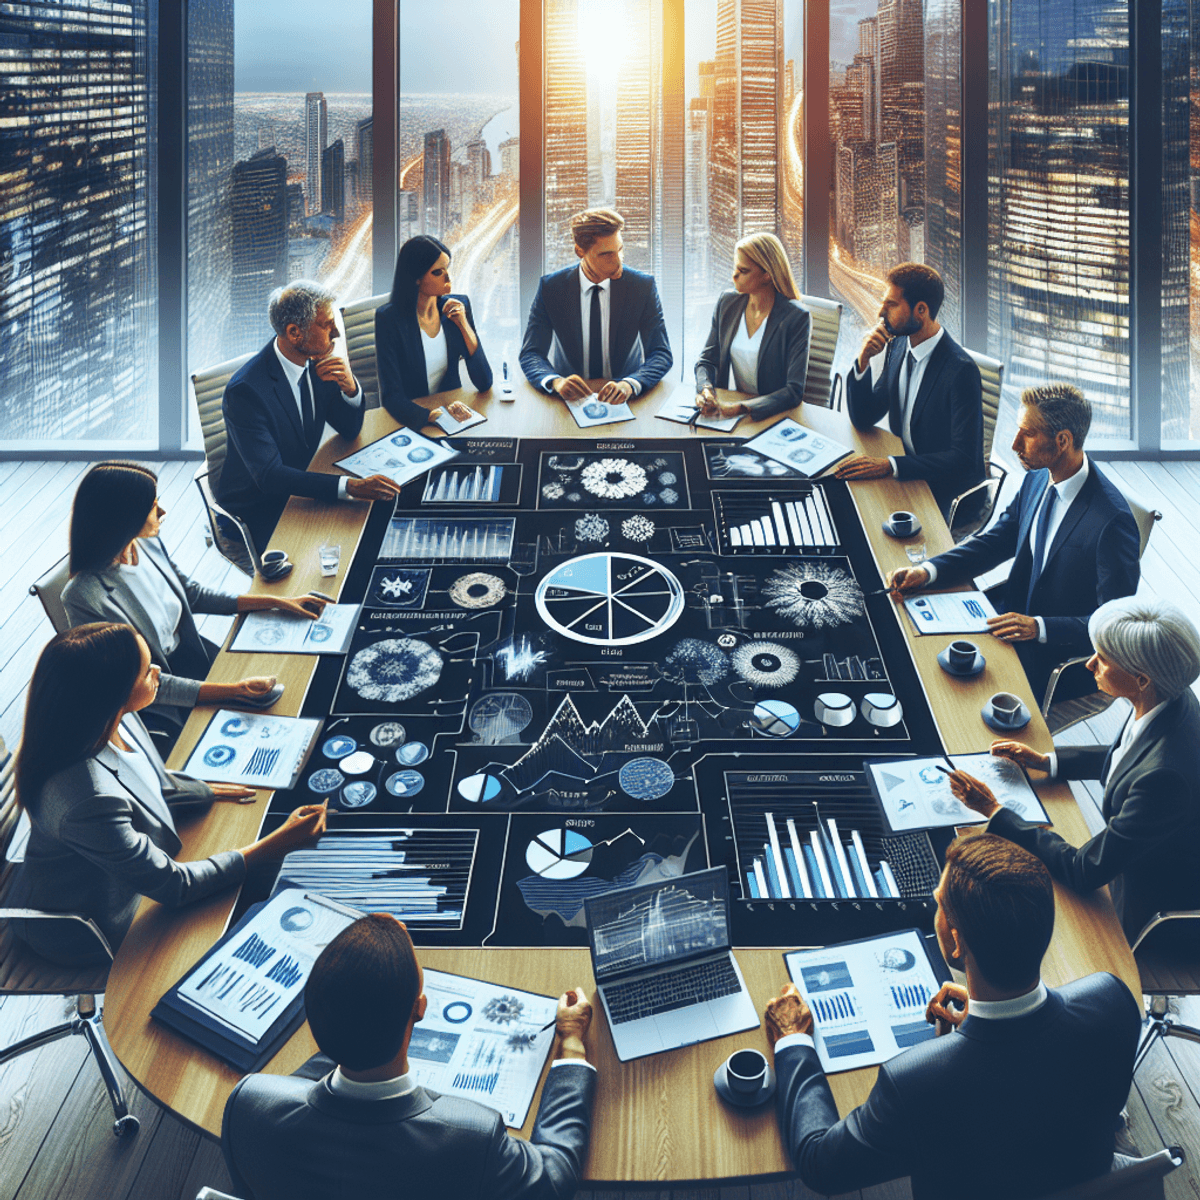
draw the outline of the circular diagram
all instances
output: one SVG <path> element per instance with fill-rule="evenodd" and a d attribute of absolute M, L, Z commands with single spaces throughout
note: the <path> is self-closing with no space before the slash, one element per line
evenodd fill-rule
<path fill-rule="evenodd" d="M 299 905 L 285 910 L 280 919 L 280 925 L 286 932 L 297 933 L 309 928 L 314 923 L 314 914 L 309 910 Z"/>
<path fill-rule="evenodd" d="M 577 557 L 559 565 L 541 580 L 535 593 L 535 605 L 543 620 L 553 629 L 571 639 L 593 645 L 626 645 L 642 642 L 667 631 L 684 611 L 684 591 L 675 576 L 658 564 L 635 554 L 597 553 Z"/>
<path fill-rule="evenodd" d="M 368 751 L 357 751 L 341 759 L 338 765 L 340 770 L 347 775 L 361 775 L 372 769 L 375 764 L 375 759 Z"/>
<path fill-rule="evenodd" d="M 397 762 L 406 766 L 415 766 L 426 760 L 430 753 L 427 745 L 419 741 L 406 742 L 396 749 L 395 755 Z"/>
<path fill-rule="evenodd" d="M 345 778 L 341 772 L 332 768 L 324 768 L 315 772 L 310 778 L 308 782 L 309 789 L 318 794 L 328 794 L 334 792 L 345 782 Z"/>
<path fill-rule="evenodd" d="M 755 704 L 753 712 L 753 726 L 764 735 L 776 738 L 789 737 L 799 729 L 801 721 L 799 713 L 795 706 L 783 701 L 771 699 Z"/>
<path fill-rule="evenodd" d="M 442 1015 L 445 1020 L 450 1023 L 465 1023 L 471 1016 L 473 1012 L 472 1006 L 464 1001 L 453 1001 L 444 1007 Z"/>
<path fill-rule="evenodd" d="M 324 756 L 333 759 L 340 759 L 357 750 L 357 743 L 354 738 L 344 735 L 335 735 L 326 739 L 322 749 Z"/>
<path fill-rule="evenodd" d="M 357 652 L 350 661 L 345 677 L 348 685 L 363 699 L 398 703 L 416 696 L 436 683 L 442 672 L 442 656 L 424 642 L 411 638 L 399 638 L 380 641 Z"/>
<path fill-rule="evenodd" d="M 221 734 L 228 737 L 238 737 L 243 736 L 249 732 L 250 728 L 249 723 L 239 716 L 233 716 L 226 720 L 221 727 Z"/>
<path fill-rule="evenodd" d="M 466 777 L 458 783 L 457 788 L 459 795 L 468 802 L 475 803 L 486 802 L 494 799 L 501 793 L 501 784 L 494 776 L 483 774 L 477 774 Z"/>
<path fill-rule="evenodd" d="M 415 796 L 423 789 L 425 781 L 423 776 L 415 770 L 403 770 L 390 776 L 385 783 L 385 787 L 390 794 L 399 797 L 408 797 Z"/>
<path fill-rule="evenodd" d="M 448 591 L 450 599 L 459 607 L 471 609 L 483 609 L 499 603 L 507 593 L 506 584 L 497 576 L 483 572 L 476 572 L 462 576 L 451 585 Z"/>
<path fill-rule="evenodd" d="M 593 845 L 590 840 L 581 834 L 569 829 L 551 829 L 537 836 L 526 847 L 526 861 L 531 870 L 544 878 L 561 881 L 575 878 L 586 871 L 592 859 Z"/>
<path fill-rule="evenodd" d="M 670 792 L 675 782 L 674 772 L 666 762 L 656 757 L 645 756 L 633 759 L 623 765 L 618 771 L 618 782 L 623 791 L 633 798 L 647 801 L 659 799 Z"/>
<path fill-rule="evenodd" d="M 236 753 L 234 749 L 226 745 L 217 744 L 208 749 L 204 756 L 204 763 L 210 767 L 219 768 L 228 765 L 235 757 Z"/>
<path fill-rule="evenodd" d="M 372 743 L 377 746 L 387 748 L 403 742 L 406 736 L 404 726 L 396 722 L 383 722 L 372 729 L 369 736 Z"/>
<path fill-rule="evenodd" d="M 345 807 L 355 808 L 362 807 L 372 802 L 378 793 L 374 784 L 366 781 L 356 781 L 346 785 L 342 793 L 341 803 Z"/>

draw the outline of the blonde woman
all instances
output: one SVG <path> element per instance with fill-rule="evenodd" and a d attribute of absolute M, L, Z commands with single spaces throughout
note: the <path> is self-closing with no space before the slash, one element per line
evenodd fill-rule
<path fill-rule="evenodd" d="M 777 237 L 766 232 L 747 236 L 737 243 L 732 281 L 735 291 L 722 293 L 715 308 L 710 334 L 695 367 L 697 406 L 705 415 L 727 417 L 745 413 L 758 420 L 801 405 L 804 393 L 810 333 L 810 315 L 797 299 L 798 291 L 784 247 Z M 716 388 L 731 389 L 753 397 L 742 401 L 718 401 Z"/>

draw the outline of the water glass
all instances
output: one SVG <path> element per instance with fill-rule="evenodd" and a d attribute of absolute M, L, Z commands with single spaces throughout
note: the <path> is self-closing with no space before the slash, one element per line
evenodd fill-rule
<path fill-rule="evenodd" d="M 335 576 L 339 570 L 341 545 L 326 543 L 320 546 L 318 551 L 322 577 L 328 577 Z"/>

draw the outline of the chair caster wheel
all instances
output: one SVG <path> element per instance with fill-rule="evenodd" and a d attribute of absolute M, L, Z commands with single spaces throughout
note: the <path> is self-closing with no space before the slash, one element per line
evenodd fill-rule
<path fill-rule="evenodd" d="M 126 1115 L 114 1121 L 113 1130 L 114 1136 L 118 1138 L 131 1137 L 137 1134 L 141 1125 L 139 1119 L 133 1115 Z"/>

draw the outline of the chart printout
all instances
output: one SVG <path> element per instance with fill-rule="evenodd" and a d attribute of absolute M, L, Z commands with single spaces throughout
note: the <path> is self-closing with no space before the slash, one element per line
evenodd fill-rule
<path fill-rule="evenodd" d="M 321 725 L 318 719 L 296 718 L 266 714 L 244 713 L 221 709 L 215 714 L 189 758 L 185 769 L 187 773 L 209 782 L 240 783 L 263 788 L 286 788 L 292 785 L 308 749 Z"/>
<path fill-rule="evenodd" d="M 253 612 L 246 615 L 230 647 L 235 652 L 321 654 L 344 654 L 348 648 L 356 626 L 360 606 L 355 604 L 327 605 L 317 620 L 296 614 L 274 611 Z"/>
<path fill-rule="evenodd" d="M 918 932 L 910 930 L 857 942 L 792 952 L 784 956 L 789 973 L 814 1015 L 814 1041 L 823 1070 L 828 1074 L 881 1064 L 908 1047 L 936 1036 L 935 1028 L 925 1021 L 926 1006 L 939 987 Z"/>
<path fill-rule="evenodd" d="M 361 479 L 376 474 L 382 475 L 401 486 L 436 466 L 457 457 L 458 451 L 444 440 L 428 439 L 412 430 L 404 430 L 387 436 L 334 463 Z"/>

